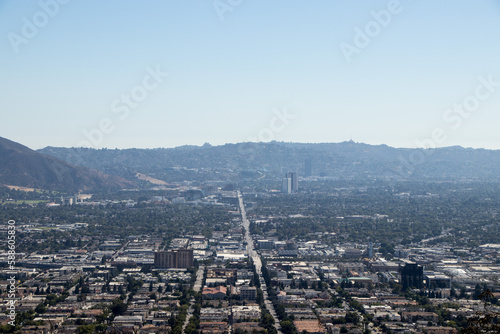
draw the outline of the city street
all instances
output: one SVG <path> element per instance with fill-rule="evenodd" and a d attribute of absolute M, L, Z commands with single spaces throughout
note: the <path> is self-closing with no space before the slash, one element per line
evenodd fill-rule
<path fill-rule="evenodd" d="M 274 325 L 278 333 L 278 334 L 282 334 L 281 329 L 278 318 L 273 305 L 268 297 L 267 288 L 266 284 L 262 275 L 262 262 L 259 254 L 255 251 L 254 247 L 254 243 L 249 230 L 250 226 L 250 222 L 247 218 L 246 211 L 244 206 L 243 199 L 241 192 L 238 190 L 237 194 L 238 194 L 239 205 L 242 218 L 242 224 L 245 230 L 245 238 L 247 245 L 247 251 L 250 257 L 251 257 L 256 268 L 257 273 L 259 276 L 259 280 L 261 285 L 261 289 L 263 293 L 265 307 L 266 306 L 274 320 Z"/>
<path fill-rule="evenodd" d="M 193 290 L 196 292 L 200 292 L 202 288 L 202 282 L 205 268 L 204 266 L 200 266 L 196 274 L 196 280 L 193 286 Z M 192 298 L 189 306 L 185 322 L 183 325 L 182 331 L 184 332 L 189 322 L 189 319 L 192 317 L 193 313 L 193 304 L 195 300 Z"/>

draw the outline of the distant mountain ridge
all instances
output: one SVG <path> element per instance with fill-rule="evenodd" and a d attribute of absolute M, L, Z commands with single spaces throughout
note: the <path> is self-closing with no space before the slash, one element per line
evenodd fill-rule
<path fill-rule="evenodd" d="M 231 178 L 235 180 L 250 176 L 280 179 L 285 172 L 295 170 L 303 177 L 305 170 L 305 159 L 312 159 L 313 176 L 323 176 L 344 179 L 375 179 L 426 180 L 442 181 L 467 180 L 500 181 L 500 151 L 494 150 L 463 148 L 459 146 L 424 150 L 420 149 L 395 148 L 384 145 L 371 145 L 350 141 L 339 143 L 320 143 L 316 144 L 279 142 L 226 144 L 219 146 L 183 146 L 175 148 L 140 149 L 101 149 L 48 147 L 38 151 L 66 161 L 98 170 L 108 174 L 122 176 L 132 181 L 138 172 L 166 181 L 177 181 L 182 179 L 203 180 L 221 180 Z"/>
<path fill-rule="evenodd" d="M 13 141 L 0 137 L 0 184 L 16 186 L 73 193 L 80 191 L 93 191 L 117 189 L 135 186 L 129 181 L 117 176 L 110 176 L 96 170 L 92 170 L 86 167 L 76 166 L 52 156 L 43 154 Z"/>

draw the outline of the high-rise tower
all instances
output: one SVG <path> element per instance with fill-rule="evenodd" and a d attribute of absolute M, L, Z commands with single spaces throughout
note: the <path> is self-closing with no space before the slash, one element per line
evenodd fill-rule
<path fill-rule="evenodd" d="M 298 174 L 295 172 L 288 172 L 283 179 L 282 188 L 282 192 L 285 193 L 291 193 L 298 192 Z"/>

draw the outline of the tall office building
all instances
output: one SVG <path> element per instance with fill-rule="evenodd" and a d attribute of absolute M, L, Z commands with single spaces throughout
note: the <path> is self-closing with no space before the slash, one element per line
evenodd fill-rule
<path fill-rule="evenodd" d="M 409 262 L 403 267 L 401 267 L 401 283 L 404 290 L 411 288 L 421 289 L 424 287 L 423 280 L 423 269 L 424 268 L 415 263 Z"/>
<path fill-rule="evenodd" d="M 290 172 L 285 175 L 285 177 L 282 181 L 282 192 L 285 193 L 289 194 L 291 193 L 298 192 L 298 174 L 295 172 Z"/>
<path fill-rule="evenodd" d="M 305 165 L 304 163 L 305 171 L 304 176 L 307 177 L 313 176 L 312 175 L 312 158 L 309 158 L 305 159 Z"/>
<path fill-rule="evenodd" d="M 298 192 L 298 176 L 297 172 L 291 172 L 287 173 L 287 178 L 290 178 L 292 183 L 291 190 L 293 192 Z"/>
<path fill-rule="evenodd" d="M 291 178 L 288 178 L 286 177 L 282 179 L 282 192 L 288 194 L 292 193 L 291 192 L 292 187 Z"/>
<path fill-rule="evenodd" d="M 155 252 L 154 266 L 157 268 L 188 268 L 193 267 L 193 249 L 176 249 L 176 250 L 157 252 Z"/>

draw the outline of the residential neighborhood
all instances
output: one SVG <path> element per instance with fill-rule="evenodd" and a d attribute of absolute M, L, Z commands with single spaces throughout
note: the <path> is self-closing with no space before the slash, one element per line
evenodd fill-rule
<path fill-rule="evenodd" d="M 16 269 L 2 272 L 2 287 L 14 276 L 16 281 L 16 314 L 35 314 L 29 326 L 23 326 L 23 333 L 73 333 L 102 327 L 122 333 L 174 333 L 198 331 L 202 333 L 264 332 L 291 333 L 400 333 L 457 334 L 459 326 L 465 325 L 468 319 L 485 310 L 485 304 L 477 297 L 485 290 L 491 291 L 492 299 L 499 300 L 498 284 L 500 266 L 496 260 L 500 245 L 485 244 L 471 250 L 459 250 L 439 244 L 431 245 L 397 246 L 390 259 L 380 252 L 380 244 L 347 242 L 334 244 L 327 242 L 329 235 L 321 234 L 309 241 L 299 238 L 281 239 L 277 237 L 276 229 L 259 230 L 262 225 L 272 226 L 273 217 L 247 214 L 243 195 L 236 191 L 231 194 L 236 200 L 227 208 L 232 218 L 224 230 L 213 230 L 210 236 L 199 234 L 178 235 L 166 244 L 164 239 L 149 233 L 121 238 L 108 238 L 91 248 L 91 238 L 83 237 L 75 244 L 50 254 L 40 252 L 16 254 Z M 41 225 L 17 225 L 18 233 L 32 234 L 39 233 Z M 2 304 L 7 303 L 8 293 L 2 289 Z M 10 320 L 7 313 L 1 321 L 6 325 Z"/>

